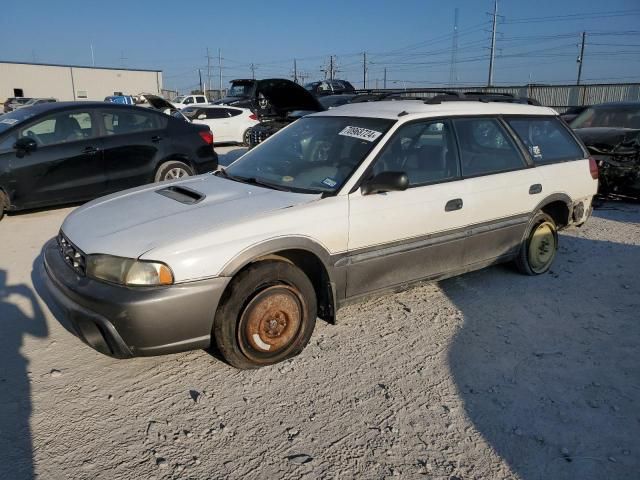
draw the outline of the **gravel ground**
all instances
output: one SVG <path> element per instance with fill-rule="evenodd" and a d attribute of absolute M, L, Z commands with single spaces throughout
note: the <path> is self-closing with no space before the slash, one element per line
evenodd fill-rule
<path fill-rule="evenodd" d="M 258 371 L 236 371 L 205 351 L 152 358 L 115 360 L 96 353 L 67 332 L 37 293 L 42 291 L 40 249 L 57 231 L 69 208 L 8 216 L 0 226 L 0 479 L 114 479 L 312 478 L 555 479 L 631 479 L 640 473 L 640 204 L 606 203 L 583 228 L 565 231 L 552 272 L 536 278 L 521 276 L 508 266 L 498 266 L 342 309 L 337 326 L 319 322 L 309 345 L 298 358 Z"/>

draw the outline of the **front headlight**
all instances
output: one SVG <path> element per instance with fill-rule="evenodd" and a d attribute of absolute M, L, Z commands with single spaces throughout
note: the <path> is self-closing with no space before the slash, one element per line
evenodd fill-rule
<path fill-rule="evenodd" d="M 96 255 L 89 255 L 87 259 L 86 272 L 87 276 L 113 283 L 130 286 L 148 286 L 169 285 L 174 283 L 173 273 L 169 267 L 163 263 L 144 261 L 108 255 L 98 254 Z"/>

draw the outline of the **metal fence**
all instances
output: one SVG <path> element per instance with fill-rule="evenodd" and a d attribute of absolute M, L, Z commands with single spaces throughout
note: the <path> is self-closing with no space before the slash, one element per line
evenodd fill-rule
<path fill-rule="evenodd" d="M 529 97 L 537 100 L 543 105 L 551 107 L 561 113 L 572 106 L 577 106 L 619 101 L 640 101 L 640 83 L 627 83 L 623 84 L 601 84 L 579 85 L 535 85 L 488 87 L 452 87 L 409 89 L 401 90 L 416 96 L 427 98 L 437 95 L 437 91 L 445 90 L 459 92 L 506 93 L 521 97 Z M 375 92 L 397 91 L 397 89 L 378 89 L 369 91 Z"/>

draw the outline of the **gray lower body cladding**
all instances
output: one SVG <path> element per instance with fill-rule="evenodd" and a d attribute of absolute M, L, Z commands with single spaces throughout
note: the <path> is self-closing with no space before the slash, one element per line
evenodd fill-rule
<path fill-rule="evenodd" d="M 53 299 L 80 338 L 91 347 L 102 353 L 118 358 L 156 355 L 209 347 L 211 339 L 211 331 L 216 310 L 221 297 L 230 279 L 221 277 L 164 287 L 132 288 L 108 284 L 79 275 L 63 260 L 60 250 L 55 240 L 51 240 L 44 247 L 45 281 L 47 288 Z"/>

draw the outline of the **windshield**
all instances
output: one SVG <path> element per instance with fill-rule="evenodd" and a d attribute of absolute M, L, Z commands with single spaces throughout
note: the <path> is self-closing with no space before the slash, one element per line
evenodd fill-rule
<path fill-rule="evenodd" d="M 232 84 L 226 96 L 235 97 L 241 97 L 250 96 L 251 92 L 251 86 L 253 85 L 247 84 Z"/>
<path fill-rule="evenodd" d="M 15 125 L 26 120 L 30 118 L 37 113 L 32 110 L 38 110 L 36 109 L 26 108 L 28 109 L 20 109 L 1 115 L 0 116 L 0 134 L 4 132 Z"/>
<path fill-rule="evenodd" d="M 173 101 L 173 103 L 182 103 L 184 101 L 185 97 L 186 96 L 177 96 Z"/>
<path fill-rule="evenodd" d="M 574 119 L 570 124 L 571 128 L 608 127 L 629 128 L 640 129 L 640 105 L 635 106 L 619 106 L 597 107 L 591 107 L 587 109 Z"/>
<path fill-rule="evenodd" d="M 34 98 L 24 103 L 24 106 L 29 106 L 34 104 L 40 100 Z"/>
<path fill-rule="evenodd" d="M 226 174 L 232 178 L 251 183 L 265 184 L 273 188 L 305 193 L 333 193 L 338 191 L 394 122 L 393 120 L 371 118 L 311 116 L 296 121 L 262 145 L 248 152 L 226 169 Z"/>

